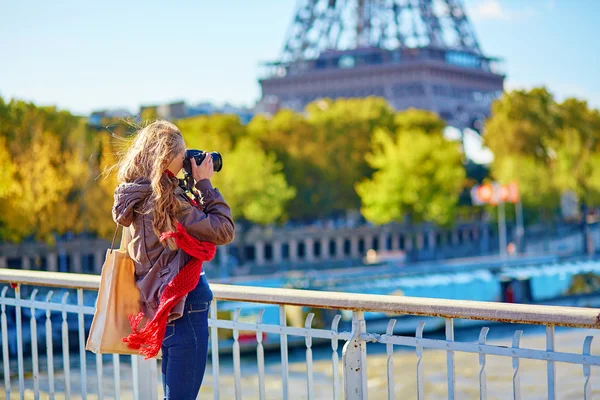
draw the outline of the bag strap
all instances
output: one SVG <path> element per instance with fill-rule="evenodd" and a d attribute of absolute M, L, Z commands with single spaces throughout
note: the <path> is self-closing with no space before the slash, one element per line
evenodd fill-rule
<path fill-rule="evenodd" d="M 128 245 L 131 240 L 131 230 L 124 226 L 122 226 L 122 233 L 120 245 L 120 250 L 126 250 Z M 114 245 L 118 229 L 120 225 L 117 223 L 111 244 L 110 253 L 111 251 L 111 254 L 114 249 Z"/>
<path fill-rule="evenodd" d="M 131 230 L 130 228 L 123 226 L 121 239 L 120 250 L 127 250 L 128 246 L 128 245 L 131 241 L 132 237 Z"/>
<path fill-rule="evenodd" d="M 119 225 L 117 222 L 115 230 L 111 244 L 110 251 L 111 254 L 114 248 L 114 244 L 118 230 L 119 226 Z"/>

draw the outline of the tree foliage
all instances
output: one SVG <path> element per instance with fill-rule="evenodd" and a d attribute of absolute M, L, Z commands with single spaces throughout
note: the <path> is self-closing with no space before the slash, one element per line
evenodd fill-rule
<path fill-rule="evenodd" d="M 278 159 L 282 162 L 285 174 L 289 182 L 297 191 L 295 198 L 289 202 L 289 216 L 294 219 L 311 219 L 360 208 L 360 200 L 354 188 L 355 183 L 372 172 L 365 158 L 373 131 L 378 128 L 394 129 L 394 113 L 384 99 L 376 98 L 359 99 L 319 100 L 308 105 L 305 115 L 284 109 L 271 118 L 260 116 L 255 117 L 248 126 L 249 135 L 258 139 L 264 148 L 275 153 Z"/>
<path fill-rule="evenodd" d="M 244 138 L 237 142 L 232 151 L 227 153 L 226 163 L 222 171 L 216 174 L 214 178 L 214 184 L 220 187 L 227 196 L 227 200 L 231 207 L 234 218 L 242 218 L 249 221 L 261 224 L 267 224 L 275 222 L 285 214 L 285 204 L 295 195 L 295 189 L 289 186 L 283 173 L 281 163 L 277 162 L 276 157 L 272 154 L 266 154 L 252 138 Z"/>
<path fill-rule="evenodd" d="M 183 133 L 188 147 L 222 153 L 225 167 L 212 178 L 230 203 L 236 219 L 261 224 L 322 218 L 358 209 L 373 223 L 408 220 L 450 224 L 456 214 L 459 195 L 465 189 L 465 169 L 459 144 L 443 138 L 444 122 L 433 113 L 415 110 L 394 112 L 382 98 L 320 100 L 309 104 L 303 113 L 283 109 L 272 116 L 257 115 L 245 126 L 236 115 L 197 116 L 174 121 Z M 30 103 L 0 98 L 0 240 L 17 241 L 32 237 L 50 241 L 65 233 L 87 232 L 104 237 L 112 235 L 114 227 L 110 212 L 116 180 L 111 170 L 128 138 L 138 127 L 128 121 L 103 119 L 101 128 L 88 126 L 85 119 L 52 107 L 38 107 Z M 600 205 L 600 113 L 575 98 L 558 103 L 546 89 L 508 92 L 493 104 L 491 117 L 486 123 L 483 142 L 495 153 L 490 172 L 502 184 L 517 180 L 525 206 L 549 209 L 558 206 L 561 193 L 569 190 L 588 205 Z M 473 181 L 480 181 L 486 170 L 467 164 Z M 152 119 L 156 110 L 148 108 L 143 116 Z"/>
<path fill-rule="evenodd" d="M 0 126 L 0 162 L 3 168 L 2 178 L 2 214 L 0 218 L 3 239 L 17 241 L 32 235 L 41 240 L 52 242 L 55 234 L 63 234 L 67 232 L 79 232 L 83 229 L 81 210 L 80 183 L 86 179 L 87 170 L 83 160 L 89 141 L 83 120 L 67 112 L 57 110 L 53 107 L 37 107 L 33 104 L 20 101 L 13 101 L 6 103 L 0 100 L 0 115 L 2 119 Z"/>
<path fill-rule="evenodd" d="M 514 181 L 518 182 L 523 202 L 531 208 L 553 209 L 557 207 L 562 193 L 570 190 L 589 205 L 600 205 L 600 183 L 598 173 L 600 166 L 600 115 L 598 111 L 589 108 L 586 102 L 573 99 L 568 99 L 559 104 L 545 88 L 537 88 L 529 91 L 519 90 L 506 93 L 492 105 L 492 115 L 485 125 L 484 142 L 495 153 L 491 169 L 493 177 L 503 183 Z"/>
<path fill-rule="evenodd" d="M 211 115 L 184 119 L 176 123 L 183 133 L 187 147 L 210 151 L 217 151 L 223 156 L 223 169 L 214 175 L 213 182 L 224 194 L 232 210 L 234 218 L 242 218 L 248 221 L 261 224 L 273 223 L 284 217 L 286 203 L 294 196 L 295 190 L 289 186 L 280 164 L 277 160 L 275 155 L 267 153 L 254 138 L 247 136 L 246 127 L 242 125 L 238 117 L 234 115 Z"/>
<path fill-rule="evenodd" d="M 83 199 L 86 230 L 94 232 L 105 238 L 109 238 L 114 232 L 115 228 L 115 224 L 110 216 L 113 202 L 113 194 L 114 190 L 117 185 L 116 170 L 112 167 L 116 164 L 118 151 L 115 141 L 107 131 L 99 132 L 96 138 L 96 151 L 89 159 L 89 174 L 83 192 Z"/>
<path fill-rule="evenodd" d="M 367 157 L 367 161 L 375 171 L 372 178 L 366 179 L 356 185 L 356 189 L 362 201 L 362 213 L 370 221 L 380 224 L 396 221 L 403 221 L 406 216 L 410 216 L 412 222 L 428 221 L 440 224 L 448 224 L 452 222 L 459 196 L 465 183 L 465 170 L 463 166 L 460 145 L 456 142 L 451 142 L 444 138 L 442 132 L 444 124 L 435 114 L 425 111 L 410 110 L 398 114 L 396 121 L 397 129 L 393 132 L 381 128 L 375 131 L 372 142 L 372 150 Z"/>

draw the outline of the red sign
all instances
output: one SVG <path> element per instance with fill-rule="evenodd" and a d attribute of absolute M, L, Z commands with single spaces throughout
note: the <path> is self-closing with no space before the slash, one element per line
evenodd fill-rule
<path fill-rule="evenodd" d="M 519 193 L 517 184 L 514 182 L 508 185 L 490 184 L 477 185 L 472 188 L 471 192 L 471 196 L 473 204 L 476 205 L 490 204 L 495 205 L 501 202 L 517 203 L 519 200 Z"/>
<path fill-rule="evenodd" d="M 506 186 L 509 192 L 508 198 L 507 202 L 515 203 L 519 202 L 520 198 L 517 182 L 513 182 Z"/>

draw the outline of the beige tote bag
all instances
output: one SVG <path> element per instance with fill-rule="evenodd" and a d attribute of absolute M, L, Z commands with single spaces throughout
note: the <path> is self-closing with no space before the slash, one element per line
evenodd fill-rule
<path fill-rule="evenodd" d="M 131 333 L 131 329 L 128 316 L 132 314 L 136 314 L 140 311 L 139 301 L 140 295 L 139 290 L 135 284 L 135 268 L 132 260 L 129 255 L 127 248 L 131 238 L 131 230 L 123 226 L 120 248 L 113 251 L 113 244 L 107 252 L 101 275 L 101 279 L 92 323 L 86 345 L 86 349 L 96 353 L 138 354 L 136 350 L 129 349 L 122 339 Z"/>

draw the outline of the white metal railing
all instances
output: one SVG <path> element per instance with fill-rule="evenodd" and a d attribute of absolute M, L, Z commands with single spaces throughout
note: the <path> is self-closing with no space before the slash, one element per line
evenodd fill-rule
<path fill-rule="evenodd" d="M 591 354 L 593 334 L 584 339 L 580 352 L 556 351 L 555 327 L 600 328 L 600 309 L 475 302 L 467 301 L 295 290 L 212 284 L 215 300 L 211 305 L 209 324 L 211 332 L 211 356 L 213 395 L 215 399 L 226 398 L 225 389 L 233 388 L 233 397 L 242 398 L 241 348 L 240 331 L 255 332 L 257 393 L 262 400 L 267 396 L 264 334 L 279 338 L 277 345 L 280 349 L 281 391 L 275 398 L 298 398 L 297 377 L 291 390 L 288 338 L 304 340 L 306 373 L 304 389 L 308 398 L 318 398 L 314 376 L 313 341 L 331 342 L 331 378 L 328 398 L 367 399 L 369 390 L 367 375 L 367 343 L 384 344 L 386 351 L 386 366 L 379 379 L 386 379 L 388 399 L 395 399 L 397 381 L 416 379 L 416 398 L 424 399 L 426 386 L 423 349 L 436 349 L 446 353 L 446 394 L 451 400 L 457 395 L 456 382 L 455 354 L 471 353 L 479 356 L 477 384 L 480 399 L 487 398 L 487 356 L 500 356 L 512 359 L 512 393 L 515 400 L 521 397 L 521 379 L 520 361 L 524 359 L 537 360 L 546 364 L 546 381 L 547 399 L 557 398 L 555 363 L 577 364 L 582 366 L 582 383 L 578 397 L 589 399 L 592 393 L 591 366 L 600 366 L 600 356 Z M 157 372 L 157 360 L 143 361 L 138 357 L 112 355 L 113 373 L 112 381 L 104 381 L 103 356 L 95 355 L 96 375 L 88 374 L 85 347 L 85 317 L 91 318 L 95 307 L 84 304 L 84 290 L 97 290 L 100 276 L 0 269 L 0 282 L 14 283 L 14 297 L 7 296 L 11 290 L 6 285 L 0 294 L 4 388 L 7 399 L 12 389 L 11 352 L 16 345 L 18 388 L 21 398 L 25 398 L 25 372 L 22 311 L 29 309 L 31 338 L 39 337 L 37 311 L 45 313 L 46 365 L 47 390 L 51 399 L 59 392 L 67 398 L 77 395 L 85 400 L 87 392 L 95 392 L 100 399 L 106 396 L 109 382 L 114 386 L 114 398 L 120 398 L 123 385 L 133 382 L 132 390 L 135 399 L 157 398 L 160 381 Z M 521 329 L 514 332 L 511 347 L 487 342 L 488 327 L 482 327 L 477 342 L 455 341 L 455 322 L 463 319 L 544 325 L 546 332 L 545 349 L 521 347 Z M 390 319 L 384 333 L 367 332 L 365 312 L 444 318 L 445 324 L 445 338 L 424 338 L 425 320 L 417 321 L 414 336 L 396 334 L 396 319 Z M 287 305 L 338 310 L 351 316 L 351 330 L 338 331 L 341 315 L 336 315 L 328 329 L 313 327 L 314 313 L 308 313 L 303 326 L 288 326 Z M 257 313 L 253 323 L 241 318 L 241 308 L 234 307 L 231 319 L 217 319 L 217 310 L 221 301 L 265 304 L 278 308 L 278 322 L 264 323 L 264 308 Z M 396 377 L 394 373 L 395 346 L 412 347 L 417 357 L 414 376 L 403 369 L 403 377 Z M 232 332 L 231 351 L 233 363 L 232 380 L 224 387 L 222 381 L 226 373 L 220 373 L 220 361 L 223 357 L 218 334 L 224 330 Z M 75 290 L 77 299 L 71 302 L 67 291 L 56 303 L 50 291 L 44 300 L 36 299 L 38 291 L 34 289 L 28 299 L 20 298 L 23 285 L 46 286 Z M 39 399 L 41 370 L 37 340 L 31 340 L 31 374 L 33 397 Z M 79 346 L 79 368 L 72 371 L 70 362 L 69 325 L 73 316 L 77 318 L 76 329 Z M 60 314 L 60 334 L 62 341 L 62 369 L 56 369 L 53 341 L 55 335 L 53 317 Z M 131 360 L 132 380 L 121 377 L 120 360 Z M 14 327 L 7 324 L 7 307 L 13 307 L 15 312 Z M 340 375 L 339 342 L 344 342 Z M 87 383 L 91 376 L 95 378 L 96 385 Z M 9 337 L 9 327 L 14 329 L 13 337 Z"/>

